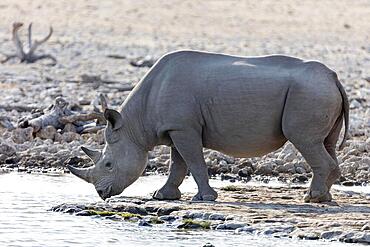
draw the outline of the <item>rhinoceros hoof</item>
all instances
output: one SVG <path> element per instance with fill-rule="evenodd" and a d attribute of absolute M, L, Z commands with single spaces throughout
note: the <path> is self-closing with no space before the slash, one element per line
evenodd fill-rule
<path fill-rule="evenodd" d="M 214 201 L 216 200 L 218 196 L 217 192 L 212 189 L 213 190 L 208 193 L 201 194 L 199 191 L 192 199 L 192 201 Z"/>
<path fill-rule="evenodd" d="M 310 191 L 312 190 L 308 191 L 304 198 L 304 201 L 307 203 L 311 202 L 312 203 L 329 202 L 332 200 L 332 196 L 331 196 L 330 192 L 314 191 Z"/>
<path fill-rule="evenodd" d="M 179 189 L 177 188 L 167 189 L 163 188 L 159 190 L 158 190 L 153 194 L 153 198 L 159 200 L 177 200 L 181 198 L 181 193 Z"/>

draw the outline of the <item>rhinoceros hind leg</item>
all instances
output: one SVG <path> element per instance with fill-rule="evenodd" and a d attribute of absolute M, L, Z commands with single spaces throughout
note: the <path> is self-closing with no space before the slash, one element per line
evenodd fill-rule
<path fill-rule="evenodd" d="M 330 202 L 332 199 L 332 197 L 330 192 L 324 193 L 319 192 L 321 191 L 313 191 L 309 190 L 304 197 L 304 202 L 308 203 L 312 202 L 310 203 Z"/>
<path fill-rule="evenodd" d="M 298 145 L 293 143 L 301 153 L 311 167 L 313 171 L 313 176 L 309 190 L 306 195 L 304 199 L 305 202 L 325 202 L 333 200 L 329 191 L 328 180 L 332 172 L 336 170 L 337 164 L 327 151 L 323 143 L 300 144 Z"/>
<path fill-rule="evenodd" d="M 181 184 L 187 173 L 187 166 L 184 160 L 179 153 L 175 147 L 171 147 L 171 164 L 169 170 L 169 175 L 167 180 L 165 184 L 162 188 L 158 190 L 154 193 L 153 198 L 160 200 L 177 200 L 181 198 L 181 193 L 179 189 L 178 188 Z"/>
<path fill-rule="evenodd" d="M 331 186 L 336 182 L 336 180 L 340 178 L 341 174 L 335 150 L 336 146 L 342 126 L 343 118 L 341 117 L 339 118 L 338 118 L 334 126 L 329 134 L 325 140 L 324 143 L 326 149 L 329 154 L 335 162 L 335 167 L 330 173 L 327 180 L 327 185 L 330 191 Z"/>
<path fill-rule="evenodd" d="M 217 196 L 217 192 L 209 186 L 208 170 L 203 156 L 201 134 L 194 130 L 188 130 L 186 131 L 171 131 L 170 136 L 176 148 L 185 161 L 198 187 L 198 192 L 193 198 L 193 200 L 198 201 L 200 200 L 205 201 L 212 201 L 216 200 Z"/>

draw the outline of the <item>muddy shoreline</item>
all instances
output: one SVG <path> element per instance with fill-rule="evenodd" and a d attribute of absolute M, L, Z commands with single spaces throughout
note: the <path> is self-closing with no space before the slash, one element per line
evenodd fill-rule
<path fill-rule="evenodd" d="M 246 184 L 241 186 L 228 186 L 217 189 L 220 198 L 215 202 L 191 202 L 191 194 L 185 194 L 181 200 L 173 201 L 158 201 L 148 197 L 129 197 L 117 196 L 110 199 L 106 202 L 99 202 L 87 204 L 71 204 L 67 202 L 53 207 L 52 211 L 71 214 L 81 217 L 98 217 L 106 220 L 123 221 L 128 221 L 141 227 L 155 227 L 159 225 L 175 229 L 209 230 L 222 231 L 231 231 L 238 234 L 252 234 L 263 235 L 278 238 L 294 238 L 310 240 L 338 241 L 350 243 L 370 244 L 370 194 L 357 193 L 334 190 L 333 195 L 335 202 L 320 204 L 302 202 L 302 197 L 308 186 L 296 185 L 268 186 L 251 186 Z"/>

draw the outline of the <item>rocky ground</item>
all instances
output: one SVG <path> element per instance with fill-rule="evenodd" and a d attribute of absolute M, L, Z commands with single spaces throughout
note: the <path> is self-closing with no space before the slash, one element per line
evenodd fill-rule
<path fill-rule="evenodd" d="M 88 161 L 78 148 L 83 145 L 101 148 L 104 141 L 102 133 L 78 134 L 73 126 L 46 129 L 38 132 L 33 128 L 16 128 L 19 121 L 32 115 L 39 115 L 59 96 L 69 101 L 69 109 L 82 113 L 91 111 L 100 94 L 106 95 L 109 107 L 117 108 L 124 100 L 128 93 L 127 86 L 134 85 L 146 72 L 153 62 L 164 53 L 179 49 L 196 49 L 244 55 L 258 55 L 281 53 L 322 61 L 337 71 L 350 99 L 350 137 L 344 149 L 338 153 L 343 175 L 341 181 L 349 185 L 368 183 L 370 176 L 370 75 L 368 69 L 370 65 L 369 26 L 368 18 L 370 9 L 366 1 L 339 1 L 332 7 L 332 1 L 309 1 L 299 5 L 293 1 L 285 0 L 283 4 L 272 1 L 246 2 L 196 1 L 169 3 L 161 1 L 154 4 L 149 1 L 132 2 L 120 1 L 59 2 L 3 0 L 0 6 L 2 21 L 0 25 L 0 53 L 11 54 L 15 50 L 10 33 L 13 21 L 33 22 L 35 39 L 47 34 L 49 24 L 55 28 L 50 40 L 42 45 L 39 52 L 51 54 L 57 58 L 57 64 L 51 67 L 47 61 L 41 61 L 31 64 L 23 64 L 14 59 L 0 65 L 0 163 L 2 168 L 28 172 L 35 171 L 47 172 L 51 169 L 62 169 L 68 164 L 86 165 Z M 211 175 L 219 175 L 230 180 L 247 179 L 251 176 L 278 176 L 282 179 L 305 182 L 310 176 L 310 169 L 295 148 L 289 143 L 281 149 L 262 158 L 236 159 L 208 150 L 204 152 Z M 159 147 L 152 153 L 146 172 L 166 173 L 168 166 L 169 153 L 167 147 Z M 21 31 L 21 38 L 25 40 L 25 27 Z"/>
<path fill-rule="evenodd" d="M 250 56 L 281 53 L 321 61 L 337 71 L 350 100 L 350 136 L 343 150 L 338 152 L 342 177 L 339 182 L 345 185 L 366 184 L 370 181 L 370 32 L 370 7 L 367 0 L 352 1 L 346 0 L 333 2 L 329 0 L 297 2 L 293 0 L 275 1 L 270 0 L 254 1 L 164 1 L 116 1 L 88 1 L 2 0 L 0 4 L 0 54 L 10 54 L 16 51 L 11 39 L 11 28 L 14 21 L 33 22 L 35 38 L 45 37 L 50 24 L 55 28 L 50 40 L 41 46 L 38 52 L 54 55 L 58 63 L 53 67 L 45 60 L 30 64 L 24 64 L 14 59 L 0 65 L 0 171 L 39 172 L 64 171 L 67 164 L 86 166 L 89 162 L 79 149 L 80 145 L 101 148 L 104 141 L 101 129 L 93 133 L 82 133 L 73 125 L 37 130 L 33 127 L 18 128 L 18 123 L 26 117 L 39 116 L 60 96 L 69 102 L 68 109 L 80 113 L 92 112 L 100 95 L 104 94 L 110 108 L 118 108 L 128 94 L 127 88 L 137 83 L 156 59 L 166 52 L 181 49 L 195 49 Z M 285 188 L 255 188 L 246 186 L 245 188 L 227 188 L 234 191 L 219 191 L 220 196 L 217 203 L 165 202 L 152 201 L 148 198 L 116 198 L 107 203 L 98 203 L 90 205 L 59 205 L 52 210 L 80 215 L 99 215 L 115 220 L 130 219 L 144 226 L 165 222 L 171 227 L 188 228 L 207 228 L 312 239 L 337 239 L 342 241 L 369 243 L 369 196 L 354 193 L 334 192 L 335 204 L 302 204 L 303 187 Z M 205 156 L 210 175 L 230 180 L 249 180 L 253 177 L 266 181 L 273 175 L 284 181 L 297 182 L 307 182 L 311 175 L 308 165 L 292 145 L 288 142 L 284 147 L 263 157 L 247 159 L 237 159 L 206 149 Z M 169 151 L 167 147 L 157 147 L 151 154 L 145 174 L 166 173 L 169 162 Z M 21 39 L 26 40 L 26 27 L 21 30 Z M 127 211 L 138 215 L 118 214 Z"/>
<path fill-rule="evenodd" d="M 192 229 L 224 231 L 232 231 L 236 233 L 257 234 L 271 236 L 277 238 L 286 237 L 313 240 L 320 239 L 330 241 L 337 241 L 370 244 L 370 199 L 369 194 L 339 191 L 334 191 L 333 195 L 336 200 L 336 203 L 320 204 L 312 204 L 302 203 L 302 196 L 307 188 L 300 186 L 284 186 L 271 188 L 262 186 L 256 187 L 246 185 L 242 187 L 232 186 L 224 187 L 218 190 L 219 196 L 218 202 L 190 202 L 191 195 L 185 195 L 182 201 L 157 201 L 144 197 L 137 198 L 123 197 L 115 197 L 105 202 L 101 202 L 89 204 L 71 204 L 65 203 L 54 207 L 50 210 L 82 216 L 101 217 L 108 220 L 122 221 L 126 220 L 143 227 L 170 227 L 174 229 Z"/>

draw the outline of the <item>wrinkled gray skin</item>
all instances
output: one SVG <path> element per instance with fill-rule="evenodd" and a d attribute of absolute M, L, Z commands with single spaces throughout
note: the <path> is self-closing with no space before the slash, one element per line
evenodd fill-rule
<path fill-rule="evenodd" d="M 113 110 L 106 110 L 105 114 L 108 124 L 106 131 L 106 145 L 102 153 L 84 149 L 96 164 L 91 168 L 82 170 L 70 167 L 72 173 L 95 185 L 97 191 L 102 199 L 119 194 L 142 174 L 147 162 L 147 154 L 154 146 L 163 144 L 171 147 L 171 160 L 170 173 L 166 184 L 153 195 L 156 199 L 179 199 L 181 194 L 178 188 L 189 169 L 198 186 L 198 192 L 192 199 L 210 201 L 217 199 L 217 193 L 209 185 L 207 170 L 202 151 L 203 146 L 237 157 L 251 157 L 264 155 L 281 147 L 287 140 L 291 141 L 302 154 L 313 170 L 313 177 L 310 188 L 305 198 L 306 202 L 331 201 L 330 188 L 340 174 L 335 148 L 344 118 L 346 124 L 345 135 L 347 134 L 348 118 L 348 101 L 344 90 L 333 71 L 317 61 L 305 61 L 291 57 L 278 55 L 259 57 L 241 57 L 194 51 L 179 51 L 163 56 L 137 85 L 123 104 L 120 113 Z"/>

